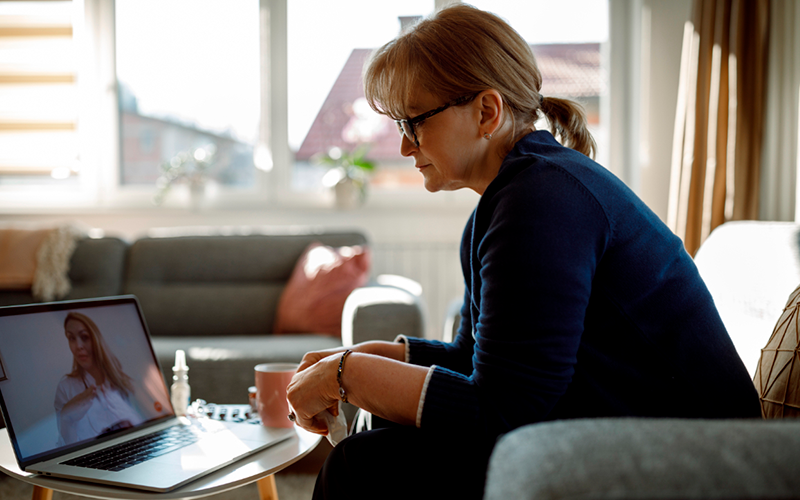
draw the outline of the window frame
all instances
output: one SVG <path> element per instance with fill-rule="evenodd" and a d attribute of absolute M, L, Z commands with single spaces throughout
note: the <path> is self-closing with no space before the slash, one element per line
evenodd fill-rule
<path fill-rule="evenodd" d="M 75 27 L 81 51 L 78 84 L 81 97 L 79 135 L 83 179 L 79 193 L 57 193 L 58 187 L 41 196 L 42 188 L 9 193 L 1 190 L 0 209 L 18 211 L 41 208 L 151 209 L 155 186 L 120 186 L 120 116 L 117 99 L 117 85 L 115 53 L 115 0 L 72 0 L 83 5 L 84 17 Z M 220 188 L 216 199 L 208 209 L 312 208 L 333 209 L 333 193 L 305 193 L 293 191 L 291 187 L 292 159 L 288 138 L 287 70 L 288 66 L 288 35 L 287 0 L 259 0 L 261 68 L 261 121 L 258 146 L 271 151 L 272 169 L 268 171 L 257 169 L 253 188 Z M 447 207 L 458 209 L 475 205 L 479 195 L 467 190 L 431 194 L 422 190 L 380 189 L 373 186 L 364 208 Z M 188 188 L 184 194 L 179 187 L 164 203 L 164 208 L 185 208 L 189 206 Z M 606 116 L 613 115 L 615 109 L 626 109 L 628 102 L 612 102 Z M 434 0 L 434 8 L 440 8 L 454 0 Z M 622 30 L 635 31 L 628 23 L 622 23 Z M 610 140 L 619 135 L 609 129 Z M 610 66 L 613 82 L 614 66 Z M 283 75 L 280 79 L 269 75 Z"/>

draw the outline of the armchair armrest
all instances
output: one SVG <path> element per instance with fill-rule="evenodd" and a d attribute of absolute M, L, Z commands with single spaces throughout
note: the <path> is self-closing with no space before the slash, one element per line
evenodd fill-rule
<path fill-rule="evenodd" d="M 777 420 L 698 420 L 620 418 L 561 421 L 529 425 L 508 433 L 498 441 L 490 461 L 484 500 L 623 499 L 634 500 L 676 498 L 701 499 L 797 498 L 800 494 L 800 477 L 797 473 L 797 464 L 800 460 L 800 421 L 795 419 Z"/>
<path fill-rule="evenodd" d="M 344 346 L 350 346 L 364 341 L 375 340 L 393 341 L 400 334 L 415 337 L 424 337 L 424 321 L 420 295 L 412 288 L 387 285 L 372 285 L 356 289 L 348 297 L 344 305 L 342 321 L 342 342 Z"/>

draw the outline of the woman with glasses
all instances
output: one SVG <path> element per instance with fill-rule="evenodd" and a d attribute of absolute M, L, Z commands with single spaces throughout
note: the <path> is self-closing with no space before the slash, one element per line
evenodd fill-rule
<path fill-rule="evenodd" d="M 365 72 L 365 95 L 375 110 L 394 118 L 402 135 L 401 154 L 413 158 L 428 191 L 471 189 L 482 195 L 464 230 L 460 256 L 466 285 L 461 325 L 454 343 L 399 337 L 395 343 L 369 342 L 349 349 L 307 353 L 289 388 L 288 396 L 297 424 L 315 432 L 325 433 L 324 411 L 336 412 L 337 400 L 346 400 L 397 425 L 356 434 L 339 443 L 328 458 L 317 481 L 315 498 L 481 498 L 489 454 L 497 437 L 523 425 L 555 419 L 626 416 L 667 417 L 760 417 L 757 394 L 716 310 L 712 298 L 680 241 L 642 201 L 609 171 L 592 160 L 595 148 L 582 108 L 570 101 L 541 94 L 542 77 L 528 45 L 510 26 L 496 16 L 462 4 L 444 9 L 376 51 Z M 537 130 L 533 124 L 541 117 L 547 118 L 550 130 Z"/>

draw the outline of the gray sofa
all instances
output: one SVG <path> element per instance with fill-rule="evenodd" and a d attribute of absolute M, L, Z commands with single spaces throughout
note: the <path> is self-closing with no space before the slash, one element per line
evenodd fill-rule
<path fill-rule="evenodd" d="M 215 230 L 172 230 L 155 237 L 143 237 L 130 243 L 114 237 L 81 240 L 73 254 L 69 274 L 73 289 L 65 299 L 133 294 L 139 299 L 165 379 L 171 384 L 175 349 L 186 350 L 192 397 L 218 403 L 247 403 L 247 387 L 254 384 L 254 365 L 266 362 L 299 362 L 305 352 L 343 345 L 341 340 L 320 334 L 271 334 L 279 297 L 300 255 L 311 242 L 317 241 L 330 246 L 361 245 L 367 243 L 365 236 L 357 231 L 285 231 L 269 229 L 238 231 L 228 228 L 225 235 Z M 344 342 L 353 343 L 371 339 L 393 339 L 397 330 L 412 335 L 422 335 L 422 312 L 417 297 L 401 288 L 373 285 L 358 289 L 346 306 Z M 1 291 L 0 306 L 35 302 L 29 292 Z"/>

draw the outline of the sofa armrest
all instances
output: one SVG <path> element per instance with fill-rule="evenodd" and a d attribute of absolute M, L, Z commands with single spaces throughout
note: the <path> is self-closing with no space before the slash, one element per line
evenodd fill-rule
<path fill-rule="evenodd" d="M 688 420 L 666 419 L 597 419 L 553 422 L 529 425 L 513 431 L 500 439 L 491 457 L 484 499 L 491 500 L 538 499 L 649 499 L 796 498 L 800 497 L 800 475 L 796 472 L 800 459 L 800 420 Z"/>
<path fill-rule="evenodd" d="M 424 323 L 420 296 L 408 290 L 397 286 L 375 285 L 358 288 L 349 295 L 344 305 L 342 321 L 342 342 L 345 347 L 371 340 L 393 341 L 399 334 L 415 337 L 424 337 Z"/>

